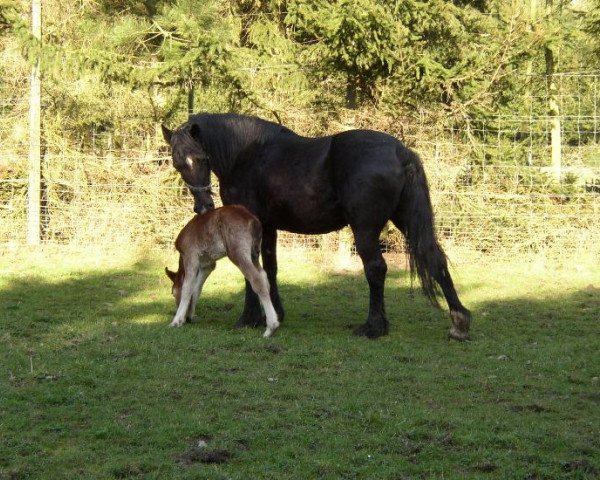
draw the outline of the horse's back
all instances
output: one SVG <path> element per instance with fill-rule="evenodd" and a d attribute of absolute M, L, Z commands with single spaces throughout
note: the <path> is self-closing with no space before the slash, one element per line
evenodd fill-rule
<path fill-rule="evenodd" d="M 364 162 L 373 159 L 379 161 L 396 161 L 398 151 L 409 150 L 395 137 L 386 133 L 373 130 L 361 129 L 363 130 L 350 130 L 338 133 L 332 136 L 331 154 L 336 156 L 348 158 L 359 159 Z"/>
<path fill-rule="evenodd" d="M 350 130 L 336 134 L 332 138 L 332 143 L 330 153 L 332 164 L 335 165 L 337 180 L 342 184 L 354 189 L 363 189 L 371 185 L 373 179 L 378 178 L 400 185 L 405 165 L 404 152 L 410 152 L 398 139 L 386 133 L 370 130 Z"/>

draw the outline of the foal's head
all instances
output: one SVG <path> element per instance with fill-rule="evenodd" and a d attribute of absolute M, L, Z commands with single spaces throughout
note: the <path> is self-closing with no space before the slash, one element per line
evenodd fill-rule
<path fill-rule="evenodd" d="M 181 299 L 181 291 L 183 280 L 183 276 L 180 269 L 176 272 L 174 272 L 165 267 L 165 271 L 166 275 L 170 278 L 173 284 L 172 287 L 172 294 L 176 302 L 176 306 L 179 306 Z"/>

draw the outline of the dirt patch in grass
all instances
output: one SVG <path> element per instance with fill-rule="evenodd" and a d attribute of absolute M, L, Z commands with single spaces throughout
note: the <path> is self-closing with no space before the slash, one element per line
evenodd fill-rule
<path fill-rule="evenodd" d="M 491 473 L 495 471 L 499 468 L 496 464 L 488 462 L 484 462 L 476 465 L 474 467 L 475 470 L 480 472 L 487 473 Z"/>
<path fill-rule="evenodd" d="M 521 405 L 512 405 L 510 408 L 511 411 L 516 412 L 531 412 L 536 413 L 553 412 L 554 410 L 545 406 L 534 403 L 535 404 Z"/>
<path fill-rule="evenodd" d="M 600 470 L 592 463 L 586 459 L 579 459 L 571 461 L 561 462 L 562 469 L 566 472 L 581 472 L 592 475 L 596 476 L 600 474 Z"/>
<path fill-rule="evenodd" d="M 193 448 L 188 451 L 180 455 L 178 459 L 183 465 L 189 466 L 197 463 L 212 464 L 221 464 L 225 463 L 231 459 L 232 455 L 227 449 L 207 449 Z"/>

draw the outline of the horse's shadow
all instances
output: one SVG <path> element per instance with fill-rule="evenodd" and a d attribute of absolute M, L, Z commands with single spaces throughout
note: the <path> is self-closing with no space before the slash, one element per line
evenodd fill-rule
<path fill-rule="evenodd" d="M 170 285 L 162 269 L 154 259 L 148 260 L 142 259 L 132 265 L 108 271 L 75 271 L 58 278 L 34 275 L 16 275 L 9 277 L 5 287 L 0 289 L 0 317 L 4 328 L 14 337 L 40 339 L 58 329 L 66 329 L 73 332 L 82 324 L 87 324 L 86 329 L 117 329 L 124 326 L 166 327 L 175 309 L 174 302 L 170 294 Z M 308 332 L 336 334 L 365 321 L 368 307 L 368 286 L 361 270 L 335 271 L 314 281 L 298 281 L 283 273 L 280 277 L 279 288 L 285 310 L 284 329 L 293 332 Z M 201 329 L 204 324 L 216 329 L 232 329 L 243 309 L 244 299 L 244 281 L 239 271 L 239 290 L 223 292 L 219 286 L 219 266 L 209 279 L 196 308 L 196 316 L 191 326 Z M 412 289 L 408 273 L 391 269 L 386 282 L 386 295 L 389 317 L 393 325 L 406 317 L 430 320 L 443 318 L 443 313 L 431 307 L 420 293 L 417 284 Z"/>
<path fill-rule="evenodd" d="M 87 332 L 139 328 L 157 328 L 166 330 L 175 308 L 168 280 L 156 260 L 142 260 L 130 266 L 106 271 L 73 272 L 58 279 L 32 275 L 16 275 L 9 278 L 0 292 L 0 322 L 7 337 L 27 340 L 43 340 L 45 336 L 60 332 L 70 335 L 84 324 Z M 280 335 L 350 335 L 349 328 L 360 324 L 366 319 L 369 298 L 367 285 L 361 270 L 339 271 L 319 276 L 318 280 L 296 280 L 284 273 L 285 262 L 281 262 L 279 288 L 286 314 Z M 574 329 L 559 319 L 571 314 L 580 319 L 600 315 L 597 290 L 590 288 L 551 298 L 534 298 L 525 295 L 521 298 L 473 303 L 469 305 L 474 314 L 474 339 L 516 335 L 537 328 Z M 443 338 L 449 324 L 447 309 L 434 309 L 420 292 L 418 283 L 411 285 L 409 273 L 391 267 L 386 283 L 385 298 L 392 335 L 399 331 L 405 334 L 417 332 L 421 326 L 434 326 Z M 225 330 L 234 331 L 234 326 L 243 309 L 244 297 L 244 281 L 239 271 L 239 290 L 222 292 L 219 285 L 219 268 L 209 280 L 197 305 L 194 321 L 182 328 Z M 475 296 L 478 284 L 466 283 L 460 287 L 469 296 Z"/>

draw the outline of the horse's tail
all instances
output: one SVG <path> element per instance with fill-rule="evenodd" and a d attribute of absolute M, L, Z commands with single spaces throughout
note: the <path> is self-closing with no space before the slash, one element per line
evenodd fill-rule
<path fill-rule="evenodd" d="M 430 197 L 428 182 L 420 159 L 417 154 L 402 146 L 398 148 L 397 154 L 405 170 L 405 182 L 398 207 L 392 220 L 405 236 L 411 274 L 411 278 L 418 276 L 424 293 L 431 303 L 438 307 L 439 283 L 446 294 L 454 290 L 451 277 L 448 268 L 446 256 L 436 237 L 435 231 L 433 210 Z"/>

